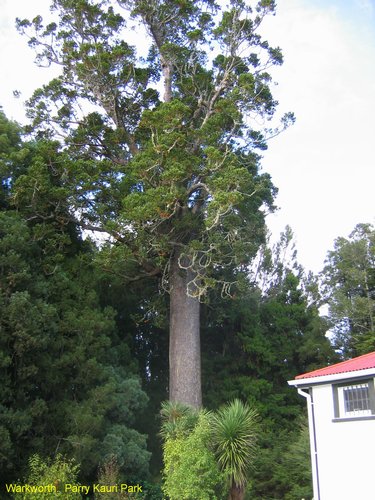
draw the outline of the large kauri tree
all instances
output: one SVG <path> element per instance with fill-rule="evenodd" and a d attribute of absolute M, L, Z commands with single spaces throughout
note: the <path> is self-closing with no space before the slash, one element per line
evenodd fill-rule
<path fill-rule="evenodd" d="M 30 35 L 30 45 L 37 49 L 39 64 L 59 64 L 62 75 L 36 91 L 29 103 L 29 113 L 37 136 L 61 138 L 60 165 L 64 164 L 62 181 L 70 190 L 70 216 L 78 221 L 83 229 L 98 231 L 110 238 L 102 253 L 105 267 L 123 277 L 124 282 L 152 276 L 158 277 L 163 288 L 170 292 L 170 399 L 199 407 L 201 403 L 199 318 L 201 301 L 210 287 L 218 284 L 226 294 L 234 284 L 220 278 L 220 269 L 230 266 L 237 269 L 236 280 L 252 258 L 264 236 L 264 212 L 271 209 L 275 191 L 268 175 L 259 172 L 259 156 L 254 151 L 265 148 L 266 135 L 278 130 L 259 130 L 259 122 L 267 123 L 274 113 L 277 104 L 271 95 L 269 67 L 282 62 L 281 51 L 262 40 L 257 30 L 265 16 L 274 12 L 274 0 L 262 0 L 250 7 L 249 2 L 234 0 L 227 6 L 208 0 L 197 1 L 181 0 L 120 0 L 116 3 L 104 0 L 53 0 L 57 22 L 45 26 L 40 15 L 32 21 L 18 20 L 19 30 Z M 280 124 L 284 129 L 294 117 L 287 113 Z M 147 46 L 148 55 L 142 58 L 137 52 Z"/>

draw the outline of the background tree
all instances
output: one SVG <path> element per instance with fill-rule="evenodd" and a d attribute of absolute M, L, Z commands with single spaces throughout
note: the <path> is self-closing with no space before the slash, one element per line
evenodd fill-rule
<path fill-rule="evenodd" d="M 333 339 L 334 346 L 346 359 L 375 350 L 375 230 L 371 224 L 358 224 L 350 235 L 348 239 L 340 237 L 335 240 L 334 249 L 328 253 L 326 264 L 322 274 L 325 297 L 329 307 L 329 318 L 332 323 Z"/>
<path fill-rule="evenodd" d="M 268 415 L 277 420 L 282 416 L 284 409 L 289 412 L 299 398 L 284 383 L 296 375 L 335 360 L 335 355 L 325 334 L 328 328 L 328 323 L 320 317 L 318 307 L 320 302 L 311 291 L 315 284 L 315 280 L 309 281 L 298 262 L 295 253 L 282 246 L 293 247 L 293 240 L 283 234 L 274 249 L 262 250 L 266 262 L 261 266 L 263 270 L 253 270 L 242 293 L 237 295 L 230 301 L 213 291 L 203 309 L 203 350 L 204 392 L 208 407 L 214 408 L 228 400 L 238 397 L 255 402 L 264 401 L 258 408 L 264 408 Z M 218 377 L 222 383 L 216 382 Z M 288 253 L 290 258 L 284 258 Z"/>
<path fill-rule="evenodd" d="M 156 281 L 151 278 L 133 282 L 124 289 L 124 284 L 116 269 L 111 272 L 102 270 L 100 251 L 95 254 L 95 261 L 100 277 L 99 297 L 102 306 L 114 308 L 116 326 L 114 342 L 119 357 L 126 360 L 129 367 L 142 378 L 142 387 L 148 397 L 148 404 L 142 411 L 137 413 L 137 429 L 143 434 L 148 434 L 147 448 L 151 453 L 150 468 L 155 477 L 159 477 L 162 464 L 162 455 L 161 442 L 159 437 L 160 425 L 159 414 L 161 403 L 168 398 L 168 323 L 167 319 L 168 299 L 167 294 L 161 292 Z"/>
<path fill-rule="evenodd" d="M 141 388 L 129 355 L 123 348 L 119 351 L 115 342 L 114 310 L 100 307 L 97 291 L 98 276 L 93 266 L 94 247 L 89 241 L 83 242 L 76 227 L 64 215 L 67 205 L 64 188 L 60 186 L 61 166 L 56 159 L 56 144 L 45 141 L 21 144 L 19 139 L 18 150 L 2 158 L 8 169 L 6 180 L 7 191 L 5 208 L 0 211 L 0 332 L 0 434 L 2 438 L 0 445 L 1 479 L 3 483 L 20 478 L 30 456 L 37 452 L 43 457 L 60 452 L 76 459 L 81 465 L 81 478 L 87 481 L 94 477 L 98 464 L 109 454 L 116 454 L 123 472 L 131 476 L 147 475 L 149 455 L 146 449 L 146 437 L 133 429 L 136 413 L 147 404 L 147 397 Z M 10 124 L 5 130 L 14 130 Z"/>
<path fill-rule="evenodd" d="M 27 148 L 22 148 L 20 132 L 21 130 L 20 125 L 7 119 L 0 106 L 0 177 L 1 181 L 0 202 L 0 210 L 4 210 L 8 208 L 10 199 L 11 191 L 12 179 L 16 174 L 15 169 L 26 169 L 25 157 L 29 154 Z"/>
<path fill-rule="evenodd" d="M 199 318 L 200 302 L 207 290 L 218 282 L 225 291 L 231 286 L 217 273 L 220 268 L 236 266 L 245 269 L 264 237 L 264 207 L 272 208 L 274 190 L 268 175 L 259 173 L 259 158 L 253 151 L 265 148 L 264 135 L 254 127 L 253 117 L 271 118 L 277 105 L 270 92 L 271 77 L 267 68 L 282 61 L 280 50 L 271 46 L 258 35 L 258 29 L 265 15 L 275 12 L 273 0 L 261 0 L 253 8 L 241 0 L 237 0 L 220 10 L 213 0 L 191 1 L 118 1 L 127 14 L 125 18 L 107 1 L 71 0 L 54 0 L 53 7 L 60 20 L 45 27 L 39 15 L 32 21 L 17 21 L 20 31 L 34 31 L 29 43 L 39 50 L 38 62 L 61 64 L 62 75 L 36 92 L 28 105 L 38 137 L 64 135 L 60 159 L 64 166 L 64 185 L 69 188 L 69 217 L 79 220 L 80 226 L 110 235 L 111 245 L 107 247 L 106 266 L 117 270 L 128 281 L 158 275 L 170 293 L 170 398 L 199 407 L 201 403 Z M 131 22 L 135 24 L 147 41 L 149 49 L 148 57 L 142 59 L 125 39 Z M 293 118 L 290 114 L 283 118 L 282 126 L 286 127 Z M 161 86 L 163 95 L 160 100 L 158 90 Z"/>
<path fill-rule="evenodd" d="M 296 421 L 296 432 L 288 435 L 288 441 L 284 449 L 280 461 L 275 462 L 275 474 L 277 482 L 282 485 L 285 493 L 282 498 L 286 500 L 297 500 L 313 498 L 312 479 L 310 445 L 309 428 L 306 416 Z"/>
<path fill-rule="evenodd" d="M 299 421 L 305 410 L 305 402 L 287 386 L 286 381 L 292 379 L 298 374 L 338 361 L 326 335 L 329 324 L 319 314 L 320 299 L 315 296 L 316 280 L 306 276 L 298 263 L 293 249 L 293 240 L 283 234 L 275 248 L 261 250 L 266 260 L 252 272 L 246 289 L 231 300 L 223 299 L 218 292 L 211 291 L 210 301 L 203 306 L 202 325 L 203 394 L 208 408 L 216 408 L 230 399 L 240 398 L 258 409 L 262 423 L 255 469 L 249 489 L 249 496 L 260 500 L 285 499 L 295 485 L 295 478 L 288 474 L 288 467 L 284 466 L 286 454 L 290 444 L 298 439 Z M 282 466 L 282 473 L 277 472 L 278 465 Z"/>

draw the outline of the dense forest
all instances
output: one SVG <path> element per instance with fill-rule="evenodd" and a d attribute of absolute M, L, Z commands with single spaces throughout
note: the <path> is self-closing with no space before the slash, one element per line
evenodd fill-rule
<path fill-rule="evenodd" d="M 27 35 L 40 64 L 59 64 L 62 75 L 36 91 L 26 106 L 30 123 L 23 127 L 0 113 L 0 481 L 5 495 L 5 484 L 140 484 L 143 492 L 96 493 L 94 498 L 207 499 L 240 498 L 298 500 L 311 497 L 309 446 L 304 402 L 286 383 L 298 374 L 374 350 L 375 231 L 370 224 L 358 224 L 348 238 L 338 237 L 319 277 L 305 271 L 298 262 L 291 228 L 287 227 L 274 246 L 268 241 L 265 213 L 273 209 L 277 190 L 268 175 L 261 172 L 260 160 L 269 135 L 278 134 L 295 120 L 288 112 L 276 129 L 255 130 L 254 115 L 270 121 L 278 103 L 272 98 L 270 68 L 283 62 L 280 48 L 273 48 L 258 35 L 262 19 L 275 11 L 274 1 L 262 0 L 252 9 L 241 0 L 235 0 L 227 11 L 211 1 L 126 1 L 54 0 L 55 22 L 44 26 L 42 18 L 17 21 L 20 32 Z M 235 471 L 220 454 L 220 433 L 232 415 L 242 415 L 254 430 L 247 432 L 246 467 Z M 136 48 L 125 41 L 127 30 L 135 26 L 149 42 L 148 58 L 138 57 Z M 58 492 L 62 498 L 80 498 L 84 490 L 67 494 Z"/>

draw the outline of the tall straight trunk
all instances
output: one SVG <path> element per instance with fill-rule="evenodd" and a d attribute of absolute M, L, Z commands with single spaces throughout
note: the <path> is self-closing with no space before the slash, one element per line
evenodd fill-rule
<path fill-rule="evenodd" d="M 178 251 L 172 258 L 170 270 L 170 314 L 169 369 L 169 397 L 171 401 L 184 403 L 196 408 L 200 408 L 202 404 L 201 383 L 200 325 L 200 304 L 198 299 L 188 296 L 187 291 L 188 284 L 194 277 L 193 271 L 181 269 L 178 263 Z"/>

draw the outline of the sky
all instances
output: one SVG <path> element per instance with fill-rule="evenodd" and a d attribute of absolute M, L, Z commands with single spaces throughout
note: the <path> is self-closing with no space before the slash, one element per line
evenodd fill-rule
<path fill-rule="evenodd" d="M 277 84 L 272 91 L 279 102 L 279 114 L 292 110 L 296 116 L 296 124 L 270 141 L 268 150 L 263 154 L 262 169 L 270 174 L 279 191 L 275 204 L 280 208 L 266 219 L 275 241 L 286 225 L 290 225 L 295 236 L 299 262 L 307 269 L 316 273 L 322 270 L 327 252 L 333 248 L 335 238 L 342 236 L 347 237 L 358 223 L 375 223 L 375 157 L 374 153 L 375 119 L 375 0 L 277 0 L 277 15 L 267 18 L 262 32 L 272 45 L 281 47 L 284 55 L 284 65 L 271 71 Z M 0 103 L 8 118 L 25 123 L 23 103 L 33 91 L 57 74 L 56 70 L 38 68 L 34 63 L 34 53 L 27 45 L 27 40 L 16 32 L 14 22 L 16 17 L 29 18 L 38 14 L 49 15 L 49 0 L 0 0 L 0 60 L 2 71 L 0 83 Z M 14 89 L 22 93 L 17 100 L 13 96 Z"/>

